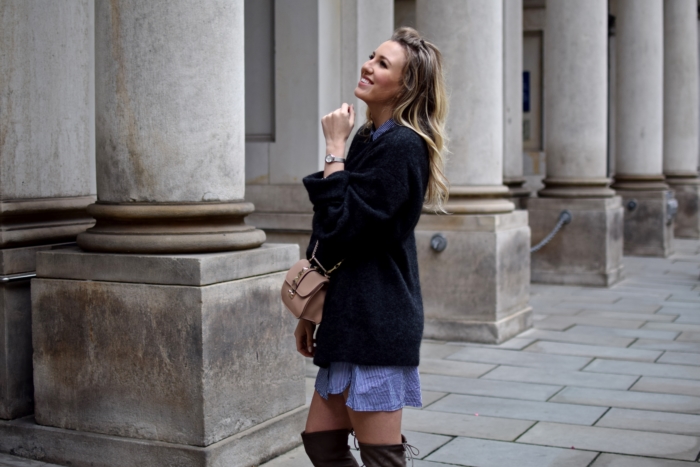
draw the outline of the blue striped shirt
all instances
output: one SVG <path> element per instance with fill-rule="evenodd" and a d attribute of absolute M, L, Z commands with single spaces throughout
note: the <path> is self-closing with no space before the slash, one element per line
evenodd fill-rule
<path fill-rule="evenodd" d="M 390 366 L 371 366 L 359 365 L 343 362 L 332 362 L 328 368 L 320 368 L 316 378 L 315 387 L 320 396 L 327 400 L 329 394 L 341 394 L 349 388 L 346 405 L 355 411 L 395 411 L 405 406 L 422 407 L 422 402 L 419 373 L 417 367 Z"/>

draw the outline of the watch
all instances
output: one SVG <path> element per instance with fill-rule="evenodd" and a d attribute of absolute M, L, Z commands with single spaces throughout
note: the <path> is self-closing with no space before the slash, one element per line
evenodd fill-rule
<path fill-rule="evenodd" d="M 336 157 L 331 154 L 327 154 L 325 158 L 325 162 L 331 164 L 329 163 L 338 162 L 345 163 L 346 159 L 345 158 L 337 157 Z"/>

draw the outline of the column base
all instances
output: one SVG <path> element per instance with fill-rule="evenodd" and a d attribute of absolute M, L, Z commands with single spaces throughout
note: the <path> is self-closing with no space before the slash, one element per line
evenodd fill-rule
<path fill-rule="evenodd" d="M 304 360 L 296 351 L 293 336 L 296 321 L 280 302 L 279 293 L 287 269 L 296 262 L 299 254 L 294 245 L 265 245 L 254 250 L 196 255 L 123 255 L 84 252 L 74 248 L 37 254 L 37 278 L 32 281 L 32 316 L 35 410 L 36 423 L 57 428 L 192 446 L 206 447 L 305 405 Z"/>
<path fill-rule="evenodd" d="M 246 224 L 243 218 L 254 211 L 254 205 L 244 202 L 212 203 L 185 203 L 181 204 L 151 203 L 108 204 L 100 203 L 90 205 L 87 212 L 98 221 L 94 227 L 78 235 L 77 242 L 80 247 L 88 251 L 102 252 L 167 254 L 172 253 L 194 253 L 241 250 L 258 247 L 266 241 L 264 232 Z"/>
<path fill-rule="evenodd" d="M 519 210 L 506 214 L 478 215 L 423 215 L 416 229 L 416 238 L 425 317 L 424 337 L 429 338 L 488 343 L 500 343 L 532 326 L 531 310 L 528 305 L 530 276 L 530 232 L 527 212 Z M 447 240 L 447 247 L 442 253 L 431 249 L 431 237 L 440 232 Z"/>
<path fill-rule="evenodd" d="M 669 217 L 667 201 L 672 194 L 671 190 L 652 190 L 654 191 L 621 189 L 617 188 L 617 192 L 622 198 L 622 203 L 624 211 L 624 254 L 631 256 L 667 257 L 673 253 L 674 225 L 673 219 Z"/>
<path fill-rule="evenodd" d="M 66 247 L 72 243 L 15 248 L 0 249 L 0 273 L 9 281 L 0 283 L 0 337 L 0 374 L 0 419 L 13 419 L 33 413 L 34 405 L 33 370 L 32 362 L 31 301 L 30 278 L 25 277 L 36 270 L 35 256 L 38 251 Z"/>
<path fill-rule="evenodd" d="M 514 178 L 510 179 L 504 178 L 504 183 L 507 187 L 509 192 L 508 200 L 514 204 L 516 209 L 525 209 L 525 198 L 531 197 L 531 191 L 523 186 L 525 183 L 525 178 Z"/>
<path fill-rule="evenodd" d="M 700 238 L 700 180 L 697 176 L 693 177 L 672 177 L 667 177 L 668 184 L 673 191 L 678 202 L 678 211 L 675 220 L 675 226 L 674 233 L 676 238 L 685 238 L 696 239 Z"/>
<path fill-rule="evenodd" d="M 569 285 L 610 286 L 623 278 L 622 256 L 623 252 L 623 210 L 620 196 L 606 198 L 530 198 L 527 203 L 532 233 L 533 243 L 540 242 L 554 228 L 562 211 L 567 209 L 574 215 L 571 223 L 563 227 L 550 243 L 537 252 L 532 254 L 532 282 Z"/>
<path fill-rule="evenodd" d="M 76 467 L 248 467 L 261 464 L 301 444 L 300 432 L 304 429 L 309 407 L 303 406 L 259 424 L 254 427 L 206 447 L 200 447 L 133 438 L 106 435 L 38 425 L 31 417 L 10 421 L 0 421 L 0 452 L 53 464 Z"/>

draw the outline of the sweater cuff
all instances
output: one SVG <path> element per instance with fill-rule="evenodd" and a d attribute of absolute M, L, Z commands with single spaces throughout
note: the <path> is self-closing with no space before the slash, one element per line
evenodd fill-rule
<path fill-rule="evenodd" d="M 310 175 L 304 178 L 303 181 L 309 195 L 310 200 L 313 205 L 323 205 L 335 202 L 342 202 L 345 196 L 349 179 L 349 172 L 344 170 L 333 173 L 324 179 L 322 171 Z"/>

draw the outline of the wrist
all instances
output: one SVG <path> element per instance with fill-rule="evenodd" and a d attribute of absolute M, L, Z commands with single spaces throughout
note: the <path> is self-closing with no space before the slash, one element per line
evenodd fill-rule
<path fill-rule="evenodd" d="M 326 154 L 331 154 L 337 157 L 345 157 L 345 142 L 340 143 L 336 142 L 337 143 L 326 143 Z"/>

